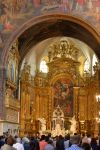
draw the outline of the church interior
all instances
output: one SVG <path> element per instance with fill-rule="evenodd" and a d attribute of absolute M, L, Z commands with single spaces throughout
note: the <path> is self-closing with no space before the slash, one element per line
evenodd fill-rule
<path fill-rule="evenodd" d="M 45 134 L 49 132 L 53 132 L 54 136 L 58 134 L 63 134 L 63 135 L 67 132 L 87 132 L 97 134 L 98 130 L 98 124 L 96 121 L 99 112 L 98 103 L 96 99 L 96 94 L 98 94 L 100 84 L 99 73 L 99 61 L 94 51 L 88 46 L 83 42 L 74 38 L 64 37 L 54 37 L 44 40 L 32 48 L 27 54 L 22 61 L 19 72 L 18 71 L 19 62 L 21 62 L 18 47 L 19 38 L 14 42 L 10 50 L 8 58 L 6 85 L 6 89 L 5 102 L 7 118 L 9 121 L 9 115 L 13 109 L 12 120 L 16 124 L 12 124 L 9 132 L 20 132 L 21 137 L 26 134 L 32 134 L 35 132 L 41 132 Z M 74 115 L 75 119 L 73 121 L 74 127 L 71 131 L 71 122 Z M 14 118 L 13 114 L 17 114 L 18 118 Z M 19 80 L 17 80 L 18 72 L 19 74 Z M 57 123 L 59 126 L 57 127 Z"/>
<path fill-rule="evenodd" d="M 37 17 L 29 22 L 23 26 L 16 32 L 12 36 L 8 41 L 8 42 L 4 48 L 8 51 L 7 56 L 1 58 L 3 64 L 5 62 L 5 70 L 2 74 L 3 78 L 1 78 L 0 83 L 3 81 L 3 87 L 4 91 L 0 92 L 0 94 L 3 93 L 1 97 L 3 97 L 2 103 L 2 107 L 3 117 L 0 116 L 0 134 L 7 133 L 14 135 L 18 135 L 18 134 L 22 137 L 27 134 L 28 135 L 33 135 L 33 133 L 37 133 L 44 134 L 50 133 L 54 136 L 59 135 L 64 135 L 68 133 L 72 134 L 75 133 L 89 133 L 93 135 L 98 135 L 100 132 L 100 37 L 98 31 L 89 24 L 75 16 L 62 14 L 56 13 L 58 14 L 54 14 L 50 14 Z"/>

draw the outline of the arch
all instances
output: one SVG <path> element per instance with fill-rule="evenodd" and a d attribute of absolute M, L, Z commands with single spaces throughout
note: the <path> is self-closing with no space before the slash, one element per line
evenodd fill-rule
<path fill-rule="evenodd" d="M 20 52 L 23 52 L 23 50 L 22 49 L 24 49 L 24 54 L 24 55 L 22 54 L 20 65 L 22 61 L 23 61 L 23 59 L 31 47 L 35 45 L 39 42 L 43 40 L 51 37 L 62 36 L 67 36 L 71 37 L 76 38 L 88 44 L 95 52 L 99 59 L 100 57 L 100 48 L 99 50 L 100 44 L 100 37 L 98 32 L 89 24 L 81 19 L 71 15 L 57 14 L 51 14 L 47 15 L 44 15 L 37 17 L 31 19 L 25 23 L 14 32 L 5 43 L 2 54 L 1 59 L 2 57 L 1 68 L 3 68 L 1 72 L 2 83 L 3 83 L 5 71 L 6 65 L 10 47 L 11 47 L 13 42 L 19 37 L 20 37 L 26 32 L 30 31 L 31 34 L 31 29 L 34 29 L 34 32 L 32 32 L 32 36 L 29 41 L 29 42 L 26 41 L 26 47 L 21 47 L 23 48 L 20 50 Z M 36 30 L 40 28 L 42 29 L 40 30 Z M 29 46 L 28 48 L 27 43 Z M 64 31 L 63 29 L 64 26 Z M 51 28 L 52 26 L 52 30 Z M 19 68 L 20 66 L 19 64 Z M 24 48 L 27 48 L 25 49 Z"/>
<path fill-rule="evenodd" d="M 94 50 L 98 57 L 100 57 L 99 47 L 97 46 L 100 46 L 100 38 L 99 33 L 97 33 L 95 29 L 89 24 L 81 19 L 70 15 L 58 14 L 52 14 L 48 15 L 44 15 L 37 17 L 31 19 L 25 23 L 18 29 L 13 33 L 7 41 L 4 47 L 2 55 L 2 61 L 3 67 L 6 64 L 7 58 L 9 51 L 10 46 L 11 46 L 15 39 L 16 39 L 27 30 L 31 28 L 32 27 L 34 28 L 35 26 L 35 29 L 43 25 L 47 27 L 44 28 L 49 30 L 48 26 L 49 28 L 50 26 L 48 25 L 54 25 L 54 27 L 57 23 L 61 23 L 63 28 L 63 23 L 67 22 L 68 26 L 72 25 L 71 29 L 74 29 L 71 31 L 76 31 L 75 33 L 67 33 L 68 36 L 75 37 L 75 35 L 77 39 L 79 36 L 81 41 L 83 38 L 85 42 L 91 47 L 94 47 Z M 56 31 L 55 33 L 51 32 L 50 33 L 52 34 L 48 34 L 48 36 L 45 34 L 43 34 L 43 36 L 40 41 L 38 39 L 37 43 L 41 41 L 42 40 L 50 37 L 59 36 L 65 36 L 65 33 L 63 32 Z M 44 32 L 40 32 L 40 30 L 34 33 L 33 36 L 38 35 L 38 36 L 42 34 Z M 89 38 L 91 38 L 86 41 L 86 37 Z M 95 46 L 91 45 L 93 44 L 93 41 Z M 34 46 L 36 43 L 36 42 L 33 44 Z M 77 32 L 77 36 L 76 36 L 76 32 Z M 47 25 L 45 24 L 48 23 Z M 41 30 L 44 31 L 46 30 Z M 83 30 L 82 32 L 80 31 Z M 85 30 L 85 34 L 84 32 Z M 83 36 L 85 37 L 82 37 Z"/>
<path fill-rule="evenodd" d="M 66 72 L 66 73 L 61 73 L 55 76 L 51 79 L 50 85 L 54 85 L 54 84 L 58 79 L 62 78 L 66 78 L 72 82 L 74 85 L 74 80 L 72 75 L 70 74 L 68 73 L 70 72 Z M 67 77 L 66 75 L 67 74 Z"/>

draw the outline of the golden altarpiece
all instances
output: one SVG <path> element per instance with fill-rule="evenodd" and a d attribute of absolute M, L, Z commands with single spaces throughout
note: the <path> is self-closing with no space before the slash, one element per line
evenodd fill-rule
<path fill-rule="evenodd" d="M 30 73 L 30 66 L 25 63 L 24 67 L 21 74 L 20 86 L 21 92 L 21 100 L 20 123 L 20 135 L 22 136 L 25 134 L 32 134 L 40 131 L 42 127 L 44 133 L 48 132 L 52 132 L 55 127 L 57 122 L 55 122 L 55 116 L 53 119 L 53 114 L 56 115 L 61 116 L 62 120 L 60 120 L 60 128 L 62 128 L 66 131 L 70 131 L 71 125 L 71 120 L 74 115 L 76 122 L 75 131 L 80 133 L 87 132 L 97 134 L 98 130 L 98 126 L 95 119 L 98 114 L 97 104 L 95 96 L 99 88 L 99 65 L 96 63 L 94 67 L 94 75 L 92 76 L 87 72 L 83 72 L 83 74 L 80 74 L 80 68 L 82 69 L 81 61 L 79 61 L 80 50 L 76 46 L 67 40 L 63 40 L 58 43 L 54 44 L 48 52 L 48 60 L 47 64 L 48 68 L 48 72 L 47 74 L 37 71 L 35 77 L 33 78 Z M 44 123 L 44 129 L 42 125 L 43 125 Z M 41 126 L 41 122 L 43 123 Z"/>

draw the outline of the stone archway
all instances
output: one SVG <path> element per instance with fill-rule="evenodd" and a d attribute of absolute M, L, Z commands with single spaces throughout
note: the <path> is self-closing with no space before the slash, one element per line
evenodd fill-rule
<path fill-rule="evenodd" d="M 84 21 L 79 18 L 70 15 L 58 14 L 54 14 L 50 15 L 45 15 L 38 17 L 36 17 L 30 20 L 25 23 L 17 30 L 12 34 L 8 40 L 7 40 L 2 53 L 3 63 L 1 64 L 5 65 L 9 51 L 10 46 L 11 46 L 15 39 L 16 39 L 22 35 L 25 31 L 29 31 L 29 29 L 33 27 L 33 28 L 37 29 L 42 26 L 44 27 L 40 29 L 42 30 L 38 30 L 34 33 L 33 34 L 33 38 L 36 35 L 40 36 L 43 35 L 43 39 L 42 37 L 40 40 L 33 44 L 34 45 L 43 40 L 50 37 L 59 36 L 64 36 L 75 37 L 82 41 L 86 43 L 92 48 L 94 47 L 94 50 L 98 57 L 100 57 L 100 52 L 98 52 L 100 44 L 100 38 L 99 33 L 96 32 L 96 31 L 91 25 Z M 62 25 L 61 28 L 59 28 L 61 31 L 56 30 L 54 34 L 50 28 L 52 24 L 54 28 L 54 26 L 58 25 L 58 24 L 60 21 Z M 68 26 L 72 26 L 70 28 L 66 26 L 66 29 L 70 29 L 70 32 L 64 33 L 63 31 L 65 31 L 65 27 L 62 31 L 63 25 L 64 27 L 63 23 L 64 23 L 66 22 Z M 48 35 L 48 36 L 46 35 L 45 30 L 47 30 L 48 28 L 49 32 L 46 31 Z M 73 34 L 72 31 L 75 31 Z M 83 36 L 85 37 L 80 37 Z M 87 40 L 89 41 L 86 41 Z"/>
<path fill-rule="evenodd" d="M 23 59 L 31 47 L 35 45 L 39 42 L 43 40 L 51 37 L 60 36 L 67 36 L 76 38 L 86 43 L 92 48 L 93 48 L 98 57 L 100 58 L 100 53 L 99 49 L 100 45 L 100 39 L 99 35 L 94 28 L 84 21 L 80 19 L 70 15 L 58 14 L 53 14 L 51 15 L 45 15 L 38 17 L 32 19 L 23 24 L 19 29 L 14 32 L 6 42 L 2 53 L 2 60 L 1 69 L 2 67 L 1 76 L 1 94 L 2 96 L 0 97 L 1 101 L 0 107 L 2 115 L 3 105 L 3 89 L 5 77 L 5 67 L 7 62 L 7 58 L 9 53 L 9 49 L 14 41 L 15 40 L 20 37 L 23 37 L 24 34 L 33 31 L 29 40 L 30 44 L 30 46 L 26 48 L 23 54 L 20 49 L 20 53 L 22 59 Z M 25 41 L 26 43 L 27 41 L 27 37 Z"/>

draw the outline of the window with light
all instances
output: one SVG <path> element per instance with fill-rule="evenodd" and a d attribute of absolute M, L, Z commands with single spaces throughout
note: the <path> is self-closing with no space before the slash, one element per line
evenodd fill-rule
<path fill-rule="evenodd" d="M 92 60 L 92 74 L 94 74 L 94 70 L 93 67 L 96 63 L 97 62 L 98 62 L 96 55 L 94 53 Z"/>
<path fill-rule="evenodd" d="M 45 60 L 42 60 L 40 64 L 40 71 L 44 73 L 47 73 L 48 72 L 48 68 Z"/>
<path fill-rule="evenodd" d="M 89 72 L 89 67 L 90 69 L 89 62 L 87 59 L 84 64 L 84 71 Z"/>

